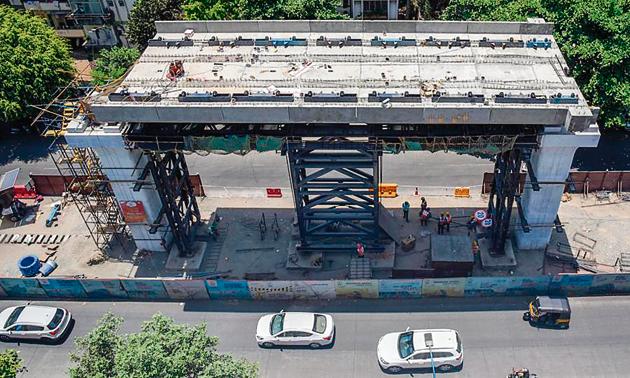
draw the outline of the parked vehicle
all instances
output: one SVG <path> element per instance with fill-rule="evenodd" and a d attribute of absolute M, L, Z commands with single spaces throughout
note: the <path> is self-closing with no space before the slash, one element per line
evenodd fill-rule
<path fill-rule="evenodd" d="M 445 329 L 427 329 L 425 330 L 407 330 L 403 332 L 395 332 L 384 335 L 378 342 L 377 351 L 378 360 L 381 367 L 388 372 L 395 373 L 408 369 L 434 368 L 444 373 L 462 365 L 463 361 L 463 350 L 460 336 L 455 330 Z"/>
<path fill-rule="evenodd" d="M 515 369 L 513 368 L 511 373 L 510 373 L 505 377 L 508 378 L 533 378 L 537 377 L 537 375 L 533 373 L 530 372 L 528 368 L 523 368 Z"/>
<path fill-rule="evenodd" d="M 5 341 L 12 339 L 21 339 L 54 340 L 59 339 L 66 331 L 70 323 L 71 318 L 71 314 L 67 309 L 45 306 L 26 305 L 10 307 L 0 312 L 0 340 Z"/>
<path fill-rule="evenodd" d="M 280 313 L 264 315 L 258 322 L 256 334 L 256 340 L 259 345 L 263 347 L 286 346 L 308 346 L 312 348 L 319 348 L 331 344 L 334 338 L 335 327 L 332 316 L 326 314 L 295 312 L 287 312 L 281 311 Z"/>
<path fill-rule="evenodd" d="M 554 298 L 546 296 L 539 296 L 529 304 L 529 310 L 523 314 L 523 319 L 535 325 L 540 325 L 553 327 L 568 328 L 570 323 L 571 311 L 568 299 L 564 297 L 558 298 Z"/>

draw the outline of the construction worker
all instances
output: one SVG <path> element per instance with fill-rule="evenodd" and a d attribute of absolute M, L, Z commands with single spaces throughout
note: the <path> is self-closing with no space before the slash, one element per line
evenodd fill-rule
<path fill-rule="evenodd" d="M 360 258 L 364 258 L 364 254 L 365 252 L 363 244 L 361 242 L 357 242 L 356 246 L 357 252 L 358 257 Z"/>
<path fill-rule="evenodd" d="M 446 212 L 445 215 L 445 220 L 446 232 L 449 232 L 450 234 L 450 225 L 452 221 L 452 218 L 449 212 Z"/>
<path fill-rule="evenodd" d="M 428 207 L 423 209 L 420 212 L 420 218 L 421 224 L 422 226 L 426 226 L 428 225 L 428 221 L 431 217 L 430 207 L 429 209 Z"/>
<path fill-rule="evenodd" d="M 479 246 L 477 241 L 473 239 L 472 244 L 472 251 L 474 258 L 474 262 L 476 263 L 478 259 L 479 253 Z"/>
<path fill-rule="evenodd" d="M 420 205 L 421 211 L 428 208 L 428 205 L 426 199 L 423 197 L 421 197 L 421 207 Z"/>
<path fill-rule="evenodd" d="M 438 221 L 438 234 L 443 234 L 446 223 L 446 218 L 444 214 L 445 213 L 441 213 L 439 218 Z"/>
<path fill-rule="evenodd" d="M 475 231 L 477 225 L 477 221 L 473 213 L 470 218 L 468 222 L 467 221 L 468 236 L 470 236 L 471 231 Z"/>
<path fill-rule="evenodd" d="M 404 201 L 402 205 L 403 215 L 404 218 L 406 222 L 409 222 L 409 216 L 410 204 L 408 201 Z"/>

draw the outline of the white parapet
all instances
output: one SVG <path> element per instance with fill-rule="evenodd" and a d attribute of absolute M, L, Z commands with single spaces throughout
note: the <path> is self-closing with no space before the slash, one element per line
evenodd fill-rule
<path fill-rule="evenodd" d="M 533 152 L 531 159 L 532 167 L 538 181 L 542 183 L 539 191 L 533 191 L 530 185 L 526 187 L 522 195 L 521 200 L 524 214 L 527 221 L 532 227 L 530 232 L 525 232 L 518 226 L 516 230 L 515 237 L 518 248 L 522 250 L 545 249 L 550 239 L 554 221 L 557 215 L 565 185 L 561 183 L 566 182 L 575 152 L 579 148 L 595 148 L 599 141 L 600 135 L 597 125 L 593 125 L 585 131 L 566 134 L 558 128 L 556 133 L 552 130 L 546 130 L 545 134 L 540 137 L 540 148 Z M 545 182 L 556 182 L 559 184 L 545 184 Z"/>

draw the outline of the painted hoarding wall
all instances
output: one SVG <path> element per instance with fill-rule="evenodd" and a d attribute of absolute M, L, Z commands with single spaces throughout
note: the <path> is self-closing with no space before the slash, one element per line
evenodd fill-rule
<path fill-rule="evenodd" d="M 244 280 L 118 279 L 0 278 L 0 297 L 9 298 L 31 299 L 44 298 L 158 300 L 207 300 L 218 299 L 303 300 L 344 298 L 352 299 L 447 297 L 510 296 L 529 296 L 549 294 L 574 296 L 616 294 L 630 294 L 630 274 L 602 274 L 598 275 L 573 275 L 522 277 L 480 277 L 456 278 L 413 279 L 314 281 L 248 281 Z"/>

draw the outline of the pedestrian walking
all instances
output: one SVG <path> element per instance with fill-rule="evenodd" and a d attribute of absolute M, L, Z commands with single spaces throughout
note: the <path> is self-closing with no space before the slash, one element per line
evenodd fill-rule
<path fill-rule="evenodd" d="M 439 218 L 438 221 L 438 234 L 443 234 L 446 223 L 446 219 L 444 213 L 441 213 Z"/>
<path fill-rule="evenodd" d="M 364 258 L 364 253 L 365 253 L 363 244 L 361 242 L 357 242 L 356 246 L 357 254 L 359 258 Z"/>
<path fill-rule="evenodd" d="M 410 204 L 408 201 L 404 201 L 402 205 L 403 215 L 404 218 L 406 222 L 409 222 L 409 216 Z"/>
<path fill-rule="evenodd" d="M 428 224 L 428 220 L 430 219 L 431 215 L 430 209 L 428 207 L 420 211 L 420 217 L 421 225 L 423 226 L 427 226 Z"/>
<path fill-rule="evenodd" d="M 446 232 L 449 232 L 450 234 L 450 225 L 452 221 L 452 218 L 449 212 L 446 212 L 445 215 L 445 222 Z"/>

